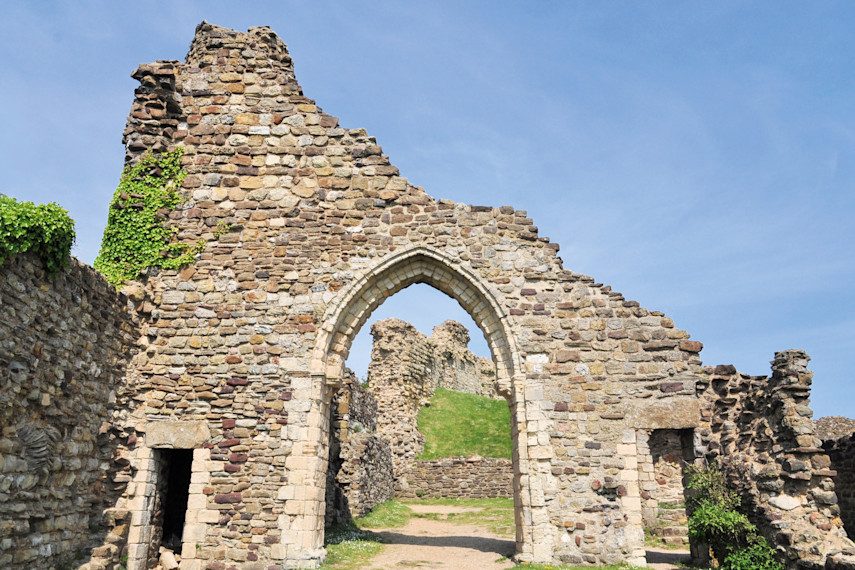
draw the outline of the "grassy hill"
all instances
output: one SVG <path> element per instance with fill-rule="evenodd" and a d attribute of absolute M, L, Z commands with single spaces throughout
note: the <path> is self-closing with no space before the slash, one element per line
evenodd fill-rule
<path fill-rule="evenodd" d="M 421 409 L 418 416 L 418 428 L 425 438 L 425 449 L 418 459 L 433 459 L 456 456 L 480 455 L 484 457 L 511 458 L 512 452 L 510 414 L 508 404 L 503 400 L 498 400 L 440 388 L 436 390 L 429 406 Z"/>

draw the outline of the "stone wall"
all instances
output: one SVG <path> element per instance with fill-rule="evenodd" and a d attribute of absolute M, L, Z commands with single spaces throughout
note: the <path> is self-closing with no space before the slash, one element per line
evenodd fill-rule
<path fill-rule="evenodd" d="M 840 509 L 840 516 L 849 537 L 855 536 L 855 420 L 839 417 L 826 417 L 816 421 L 816 427 L 817 435 L 823 440 L 823 448 L 828 454 L 831 461 L 831 468 L 837 473 L 834 477 L 835 489 Z"/>
<path fill-rule="evenodd" d="M 466 327 L 454 320 L 448 320 L 434 328 L 432 335 L 426 340 L 432 348 L 432 365 L 429 370 L 437 387 L 498 399 L 502 397 L 497 393 L 495 383 L 496 379 L 495 366 L 490 359 L 477 356 L 468 349 L 470 334 Z"/>
<path fill-rule="evenodd" d="M 731 484 L 742 495 L 742 508 L 774 546 L 782 552 L 789 568 L 819 568 L 836 558 L 843 560 L 842 552 L 848 552 L 854 547 L 843 529 L 830 460 L 814 431 L 809 404 L 810 387 L 813 374 L 806 368 L 809 358 L 803 351 L 792 350 L 775 353 L 771 377 L 754 377 L 738 373 L 731 365 L 705 368 L 705 380 L 698 384 L 702 399 L 702 413 L 710 428 L 700 431 L 701 447 L 707 449 L 707 458 L 721 466 Z"/>
<path fill-rule="evenodd" d="M 412 325 L 399 319 L 387 319 L 372 324 L 371 332 L 374 339 L 368 373 L 368 388 L 377 399 L 378 411 L 377 420 L 378 432 L 390 443 L 393 456 L 396 485 L 399 491 L 405 492 L 406 476 L 417 456 L 424 450 L 424 439 L 417 429 L 418 411 L 429 402 L 435 390 L 440 387 L 482 395 L 495 396 L 495 368 L 489 360 L 477 357 L 468 350 L 469 334 L 464 326 L 454 321 L 447 321 L 436 327 L 431 337 L 426 337 Z"/>
<path fill-rule="evenodd" d="M 47 568 L 87 560 L 93 546 L 105 544 L 95 555 L 118 561 L 127 526 L 124 513 L 110 511 L 130 480 L 127 460 L 118 452 L 118 435 L 113 425 L 124 413 L 119 407 L 127 401 L 122 387 L 126 369 L 137 340 L 136 325 L 127 309 L 127 299 L 115 291 L 96 271 L 72 259 L 71 267 L 54 278 L 47 278 L 37 257 L 22 253 L 0 265 L 0 475 L 0 567 L 11 569 Z"/>
<path fill-rule="evenodd" d="M 396 486 L 401 485 L 416 456 L 422 452 L 424 447 L 424 438 L 418 430 L 417 421 L 418 411 L 429 402 L 436 387 L 433 376 L 428 372 L 433 364 L 431 348 L 425 337 L 410 324 L 398 319 L 389 319 L 372 324 L 371 329 L 373 340 L 371 359 L 368 371 L 368 388 L 376 399 L 378 404 L 377 431 L 390 445 L 393 459 L 393 470 Z"/>
<path fill-rule="evenodd" d="M 326 525 L 349 523 L 353 517 L 361 517 L 371 511 L 375 506 L 392 498 L 394 487 L 391 449 L 387 441 L 376 432 L 377 403 L 375 398 L 359 384 L 353 375 L 349 374 L 343 386 L 333 399 L 330 438 L 330 457 L 327 479 L 326 502 Z"/>
<path fill-rule="evenodd" d="M 204 23 L 198 27 L 186 62 L 166 61 L 141 65 L 132 75 L 140 82 L 124 134 L 128 162 L 148 151 L 184 146 L 182 202 L 165 221 L 182 243 L 206 243 L 192 267 L 149 272 L 132 298 L 141 320 L 141 352 L 128 373 L 135 391 L 122 428 L 136 440 L 126 449 L 135 482 L 116 505 L 129 511 L 128 567 L 137 569 L 149 556 L 151 510 L 159 483 L 153 458 L 160 447 L 193 449 L 192 474 L 181 558 L 181 568 L 196 570 L 209 565 L 312 567 L 322 559 L 331 398 L 343 381 L 343 369 L 354 335 L 385 299 L 413 283 L 426 283 L 456 299 L 484 333 L 494 359 L 498 390 L 511 406 L 515 502 L 519 508 L 516 550 L 519 561 L 546 563 L 643 563 L 644 554 L 636 436 L 639 430 L 696 428 L 699 417 L 695 383 L 701 377 L 700 346 L 661 312 L 646 309 L 591 278 L 566 269 L 552 244 L 523 210 L 508 206 L 473 206 L 435 199 L 406 180 L 365 130 L 345 128 L 301 92 L 285 44 L 267 27 L 241 33 Z M 193 436 L 177 442 L 161 436 L 180 428 Z"/>
<path fill-rule="evenodd" d="M 406 475 L 407 483 L 397 495 L 404 498 L 492 498 L 513 496 L 513 468 L 511 459 L 493 458 L 473 457 L 456 457 L 431 460 L 416 460 Z"/>

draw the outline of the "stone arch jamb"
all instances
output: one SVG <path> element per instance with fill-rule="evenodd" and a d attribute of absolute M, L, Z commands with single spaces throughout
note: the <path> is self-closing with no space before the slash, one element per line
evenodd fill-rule
<path fill-rule="evenodd" d="M 388 256 L 371 267 L 346 290 L 327 310 L 317 337 L 309 366 L 311 382 L 311 410 L 308 415 L 307 436 L 298 456 L 292 458 L 286 484 L 279 498 L 286 498 L 286 512 L 305 515 L 294 519 L 290 532 L 298 531 L 297 542 L 303 545 L 302 559 L 309 552 L 320 552 L 323 543 L 325 478 L 328 458 L 329 405 L 333 394 L 340 384 L 345 362 L 352 340 L 373 311 L 388 297 L 414 283 L 426 283 L 454 298 L 473 318 L 484 333 L 496 364 L 498 389 L 511 406 L 517 555 L 521 561 L 532 560 L 534 544 L 532 521 L 546 515 L 533 512 L 545 507 L 533 505 L 532 496 L 538 496 L 537 483 L 530 475 L 527 446 L 524 384 L 520 354 L 507 317 L 498 296 L 478 274 L 442 252 L 424 247 L 411 247 Z M 289 507 L 287 497 L 292 497 L 293 505 Z M 292 455 L 299 452 L 295 445 Z"/>

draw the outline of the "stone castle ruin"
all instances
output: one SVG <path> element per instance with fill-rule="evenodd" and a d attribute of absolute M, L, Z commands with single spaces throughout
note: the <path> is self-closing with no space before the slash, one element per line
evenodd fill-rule
<path fill-rule="evenodd" d="M 482 330 L 492 353 L 495 378 L 486 390 L 505 399 L 510 407 L 517 560 L 544 563 L 645 565 L 643 523 L 660 501 L 655 474 L 672 469 L 661 461 L 718 459 L 743 498 L 743 507 L 791 568 L 854 568 L 836 488 L 834 463 L 814 430 L 808 401 L 812 376 L 803 351 L 777 352 L 770 377 L 746 377 L 728 366 L 702 367 L 701 346 L 665 316 L 563 266 L 557 245 L 541 235 L 525 211 L 509 206 L 473 206 L 435 199 L 403 177 L 365 130 L 345 128 L 301 92 L 285 44 L 267 27 L 241 33 L 202 23 L 185 60 L 143 64 L 132 74 L 139 82 L 124 135 L 129 165 L 146 154 L 183 147 L 182 201 L 163 221 L 183 244 L 203 243 L 195 262 L 174 270 L 152 268 L 117 295 L 97 272 L 79 263 L 51 281 L 34 256 L 21 254 L 3 264 L 0 274 L 0 399 L 0 567 L 15 569 L 58 566 L 140 569 L 156 565 L 161 545 L 176 550 L 183 570 L 315 568 L 322 559 L 332 430 L 343 428 L 332 412 L 334 397 L 350 383 L 344 365 L 353 337 L 383 300 L 413 283 L 427 283 L 457 300 Z M 370 438 L 353 445 L 383 446 Z"/>
<path fill-rule="evenodd" d="M 374 340 L 366 385 L 362 385 L 351 375 L 334 397 L 331 415 L 332 424 L 326 494 L 326 525 L 348 522 L 352 517 L 364 516 L 376 505 L 394 497 L 448 497 L 463 498 L 512 497 L 513 463 L 507 458 L 459 457 L 436 460 L 421 460 L 416 458 L 424 450 L 424 438 L 417 428 L 417 417 L 421 408 L 428 405 L 437 387 L 499 399 L 494 391 L 495 371 L 492 361 L 475 355 L 468 349 L 469 333 L 463 325 L 454 321 L 447 321 L 436 327 L 431 337 L 426 337 L 410 324 L 398 319 L 387 319 L 373 324 L 371 330 Z"/>

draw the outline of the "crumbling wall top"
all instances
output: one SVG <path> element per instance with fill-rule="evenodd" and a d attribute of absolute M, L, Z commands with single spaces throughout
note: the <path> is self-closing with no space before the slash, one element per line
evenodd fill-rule
<path fill-rule="evenodd" d="M 268 26 L 250 27 L 247 32 L 240 32 L 211 24 L 204 21 L 198 25 L 185 61 L 188 65 L 201 68 L 213 65 L 236 65 L 239 60 L 241 67 L 275 67 L 288 70 L 293 78 L 293 63 L 287 49 L 287 45 Z"/>

